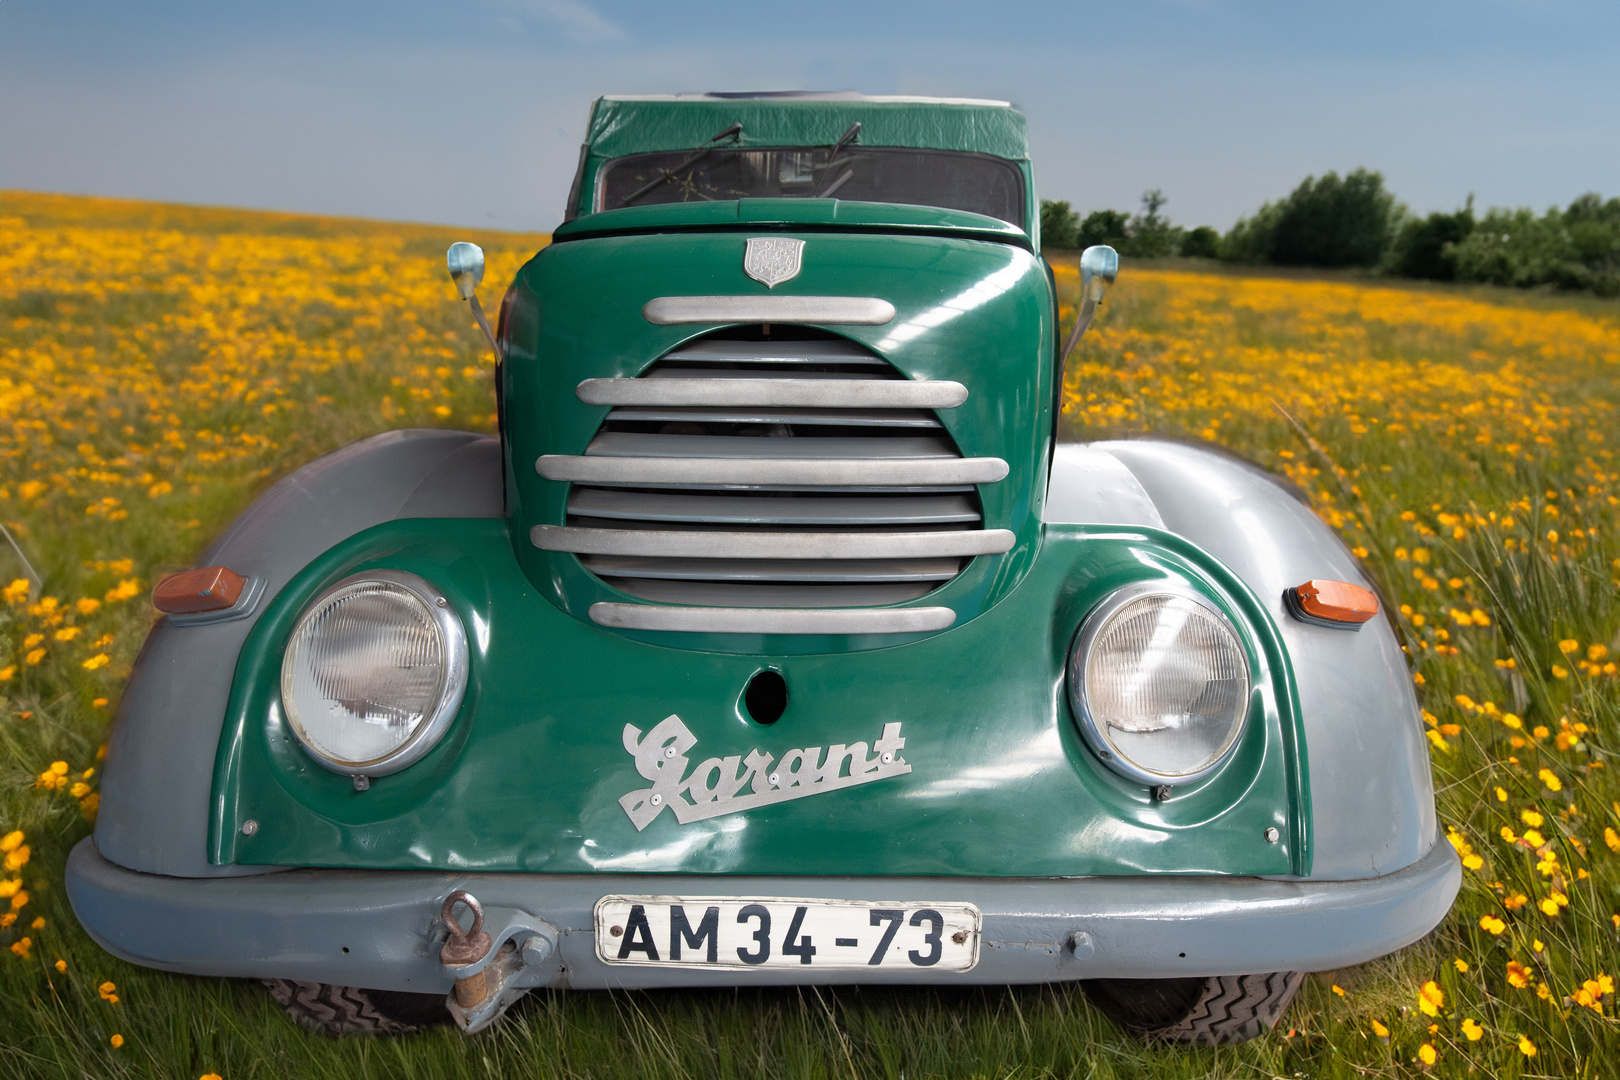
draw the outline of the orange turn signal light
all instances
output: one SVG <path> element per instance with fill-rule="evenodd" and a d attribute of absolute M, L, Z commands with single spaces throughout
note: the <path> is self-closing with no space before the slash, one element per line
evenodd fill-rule
<path fill-rule="evenodd" d="M 1347 582 L 1324 579 L 1314 579 L 1284 591 L 1285 604 L 1296 619 L 1310 624 L 1344 629 L 1357 630 L 1376 615 L 1379 609 L 1377 597 L 1370 590 Z"/>
<path fill-rule="evenodd" d="M 215 566 L 198 568 L 179 572 L 165 577 L 155 588 L 152 601 L 155 608 L 169 614 L 194 614 L 224 610 L 233 607 L 242 596 L 246 583 L 245 578 L 227 568 Z"/>

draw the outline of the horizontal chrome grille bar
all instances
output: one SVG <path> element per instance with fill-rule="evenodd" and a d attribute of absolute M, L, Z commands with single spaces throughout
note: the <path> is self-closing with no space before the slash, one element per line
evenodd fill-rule
<path fill-rule="evenodd" d="M 981 518 L 971 499 L 963 495 L 853 498 L 849 497 L 816 497 L 772 498 L 674 493 L 643 493 L 581 487 L 574 490 L 566 507 L 570 515 L 611 520 L 762 525 L 914 525 L 977 522 Z"/>
<path fill-rule="evenodd" d="M 620 629 L 659 631 L 768 634 L 856 634 L 917 633 L 944 630 L 955 622 L 955 612 L 947 607 L 815 609 L 761 609 L 713 607 L 657 606 L 599 602 L 589 607 L 590 618 L 599 625 Z"/>
<path fill-rule="evenodd" d="M 1002 529 L 911 532 L 815 532 L 695 531 L 587 528 L 536 524 L 530 531 L 531 541 L 539 549 L 587 554 L 656 556 L 715 559 L 742 558 L 825 559 L 917 558 L 998 554 L 1009 550 L 1016 539 L 1011 531 Z"/>
<path fill-rule="evenodd" d="M 687 422 L 692 423 L 748 424 L 864 427 L 884 429 L 938 429 L 943 426 L 930 412 L 901 410 L 821 409 L 808 408 L 668 406 L 615 407 L 608 415 L 608 421 L 647 423 Z"/>
<path fill-rule="evenodd" d="M 768 584 L 654 579 L 614 579 L 609 582 L 621 591 L 642 599 L 656 602 L 732 608 L 785 608 L 876 607 L 912 601 L 932 590 L 934 584 L 925 582 L 871 583 L 818 585 Z"/>
<path fill-rule="evenodd" d="M 680 346 L 663 357 L 664 363 L 742 363 L 772 365 L 824 364 L 878 368 L 889 374 L 897 375 L 886 361 L 852 342 L 843 339 L 798 341 L 738 341 L 737 340 L 703 339 Z"/>
<path fill-rule="evenodd" d="M 586 448 L 586 456 L 770 460 L 797 459 L 832 459 L 870 461 L 890 459 L 959 459 L 944 436 L 910 434 L 884 437 L 746 436 L 661 434 L 605 431 L 599 433 Z"/>
<path fill-rule="evenodd" d="M 724 560 L 636 556 L 585 555 L 581 561 L 593 573 L 601 577 L 629 577 L 695 581 L 794 582 L 822 584 L 897 582 L 946 582 L 957 576 L 963 567 L 961 558 L 846 560 L 756 559 Z"/>
<path fill-rule="evenodd" d="M 545 455 L 536 460 L 537 473 L 550 481 L 627 486 L 685 485 L 706 486 L 821 486 L 850 488 L 981 484 L 996 483 L 1008 476 L 1008 464 L 1000 458 L 934 458 L 877 460 L 720 458 L 700 457 L 629 457 Z M 772 442 L 785 440 L 757 439 L 753 442 Z"/>
<path fill-rule="evenodd" d="M 839 408 L 953 408 L 965 401 L 969 393 L 963 384 L 952 381 L 875 380 L 743 379 L 723 378 L 627 379 L 586 379 L 575 388 L 580 401 L 592 405 L 717 406 Z"/>
<path fill-rule="evenodd" d="M 885 325 L 895 318 L 896 308 L 886 300 L 864 297 L 768 295 L 762 296 L 709 295 L 655 298 L 643 306 L 643 316 L 649 322 L 657 325 L 746 323 L 870 325 Z"/>

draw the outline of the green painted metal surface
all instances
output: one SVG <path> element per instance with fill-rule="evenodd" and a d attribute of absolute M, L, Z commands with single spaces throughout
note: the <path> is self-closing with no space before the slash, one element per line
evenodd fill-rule
<path fill-rule="evenodd" d="M 986 527 L 1014 531 L 1017 543 L 1004 555 L 976 559 L 965 573 L 917 603 L 952 607 L 963 624 L 1008 594 L 1031 565 L 1037 543 L 1052 431 L 1054 309 L 1045 265 L 1024 248 L 1000 243 L 913 236 L 789 232 L 806 240 L 801 274 L 771 290 L 776 295 L 876 296 L 893 302 L 898 315 L 887 325 L 828 327 L 884 356 L 907 378 L 958 380 L 970 389 L 965 403 L 937 414 L 965 457 L 999 457 L 1010 465 L 1006 480 L 978 487 Z M 640 603 L 589 574 L 572 554 L 539 551 L 527 539 L 533 524 L 564 524 L 568 484 L 540 478 L 534 465 L 542 454 L 582 454 L 609 410 L 579 402 L 575 387 L 586 378 L 636 377 L 671 348 L 715 329 L 708 326 L 656 326 L 640 315 L 646 301 L 670 295 L 762 295 L 769 290 L 743 272 L 744 235 L 708 233 L 663 233 L 582 239 L 551 245 L 522 268 L 508 306 L 503 387 L 511 541 L 518 560 L 534 585 L 582 621 L 595 601 Z M 843 652 L 894 645 L 893 634 L 864 638 L 805 635 L 773 644 L 783 654 Z M 754 648 L 730 635 L 640 633 L 639 639 L 678 648 L 736 652 Z"/>
<path fill-rule="evenodd" d="M 657 204 L 604 211 L 560 225 L 553 233 L 554 244 L 587 236 L 617 235 L 673 229 L 759 229 L 880 230 L 903 235 L 916 234 L 1002 241 L 1029 248 L 1032 242 L 1023 230 L 1005 221 L 964 211 L 914 205 L 843 201 L 835 199 L 750 199 Z"/>
<path fill-rule="evenodd" d="M 667 647 L 604 631 L 558 610 L 521 570 L 499 519 L 394 521 L 355 536 L 317 559 L 269 603 L 242 652 L 216 763 L 210 855 L 220 863 L 545 872 L 635 871 L 770 874 L 1039 876 L 1148 873 L 1307 874 L 1310 824 L 1305 757 L 1291 673 L 1276 628 L 1241 581 L 1182 539 L 1156 531 L 1073 526 L 1047 527 L 1031 571 L 993 607 L 973 620 L 924 640 L 851 654 L 782 655 L 769 640 L 748 642 L 755 655 Z M 442 590 L 469 631 L 471 677 L 463 708 L 441 744 L 416 764 L 357 793 L 348 778 L 322 769 L 293 741 L 279 705 L 279 659 L 297 616 L 324 587 L 367 567 L 419 573 Z M 1242 629 L 1255 679 L 1246 729 L 1234 754 L 1215 773 L 1164 802 L 1109 772 L 1083 745 L 1066 702 L 1064 664 L 1078 625 L 1094 604 L 1125 583 L 1176 580 L 1209 595 Z M 895 723 L 908 773 L 680 824 L 671 808 L 638 830 L 619 798 L 650 786 L 623 740 L 627 723 L 645 732 L 675 714 L 697 740 L 675 764 L 681 777 L 704 771 L 703 759 L 771 755 L 770 768 L 793 772 L 790 750 L 805 750 L 812 765 L 834 744 L 874 743 Z M 786 713 L 770 727 L 750 721 L 740 701 L 750 677 L 767 666 L 782 672 L 790 691 Z M 1280 843 L 1264 842 L 1267 827 L 1281 829 Z"/>

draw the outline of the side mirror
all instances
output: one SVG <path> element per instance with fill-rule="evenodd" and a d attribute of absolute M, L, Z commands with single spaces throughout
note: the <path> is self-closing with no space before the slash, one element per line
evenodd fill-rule
<path fill-rule="evenodd" d="M 1106 245 L 1095 245 L 1085 249 L 1080 258 L 1081 300 L 1074 327 L 1065 345 L 1058 368 L 1060 383 L 1065 377 L 1068 358 L 1087 329 L 1107 288 L 1117 278 L 1119 259 L 1116 250 Z"/>
<path fill-rule="evenodd" d="M 469 303 L 477 322 L 490 344 L 498 364 L 501 359 L 500 348 L 477 297 L 476 290 L 484 275 L 485 265 L 484 255 L 480 247 L 468 242 L 456 242 L 449 247 L 446 258 L 448 271 L 461 297 Z"/>
<path fill-rule="evenodd" d="M 449 273 L 463 299 L 471 300 L 476 294 L 476 288 L 482 281 L 485 271 L 485 259 L 481 248 L 469 242 L 456 242 L 450 246 L 447 252 L 447 265 Z"/>
<path fill-rule="evenodd" d="M 1082 300 L 1095 304 L 1100 302 L 1108 286 L 1114 282 L 1118 274 L 1119 258 L 1115 249 L 1106 245 L 1095 245 L 1084 249 L 1080 261 L 1081 289 Z M 479 276 L 482 277 L 482 256 L 479 252 Z"/>

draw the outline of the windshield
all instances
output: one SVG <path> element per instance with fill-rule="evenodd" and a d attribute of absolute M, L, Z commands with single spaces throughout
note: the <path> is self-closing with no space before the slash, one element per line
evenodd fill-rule
<path fill-rule="evenodd" d="M 693 149 L 635 155 L 611 161 L 602 172 L 595 209 L 609 210 L 631 205 L 747 198 L 825 198 L 920 205 L 972 212 L 1023 226 L 1023 179 L 1016 165 L 1001 158 L 973 153 L 902 148 L 845 146 L 834 152 L 832 147 L 751 149 L 715 148 L 695 158 Z"/>

